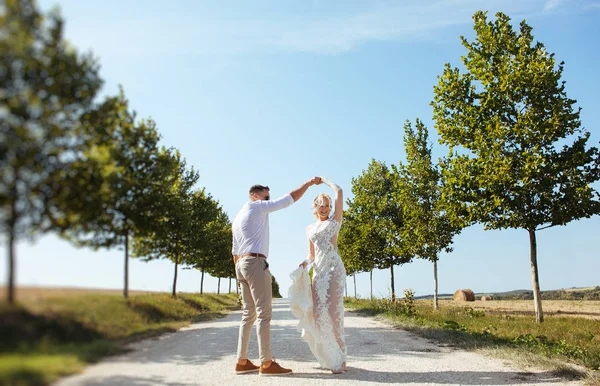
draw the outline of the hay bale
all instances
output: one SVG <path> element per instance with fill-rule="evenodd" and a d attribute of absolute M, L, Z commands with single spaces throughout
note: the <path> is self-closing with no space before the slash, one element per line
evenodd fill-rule
<path fill-rule="evenodd" d="M 484 301 L 489 301 L 493 300 L 493 297 L 490 295 L 485 295 L 481 297 L 481 300 Z"/>
<path fill-rule="evenodd" d="M 453 298 L 457 301 L 475 301 L 475 297 L 474 292 L 470 289 L 460 289 L 455 291 Z"/>

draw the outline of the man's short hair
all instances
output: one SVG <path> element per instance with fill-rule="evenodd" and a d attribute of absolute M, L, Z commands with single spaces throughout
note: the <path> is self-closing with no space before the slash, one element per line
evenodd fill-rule
<path fill-rule="evenodd" d="M 249 191 L 249 195 L 251 195 L 254 193 L 258 193 L 264 190 L 270 191 L 268 190 L 270 190 L 268 186 L 257 185 L 253 185 L 250 189 Z"/>

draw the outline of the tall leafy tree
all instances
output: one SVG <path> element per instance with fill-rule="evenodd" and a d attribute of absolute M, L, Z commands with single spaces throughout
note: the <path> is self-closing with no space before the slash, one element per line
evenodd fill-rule
<path fill-rule="evenodd" d="M 372 272 L 376 265 L 376 261 L 382 251 L 385 247 L 385 240 L 376 229 L 360 222 L 357 217 L 356 211 L 352 200 L 347 200 L 348 208 L 344 214 L 344 223 L 340 230 L 338 243 L 341 257 L 348 272 L 354 274 L 357 272 L 370 272 L 370 295 L 373 299 Z"/>
<path fill-rule="evenodd" d="M 438 310 L 438 273 L 437 264 L 440 252 L 451 252 L 453 238 L 460 230 L 459 226 L 451 222 L 445 206 L 445 202 L 441 200 L 442 190 L 442 183 L 438 165 L 432 162 L 432 145 L 429 140 L 428 128 L 417 118 L 414 129 L 408 120 L 405 125 L 404 145 L 406 157 L 406 164 L 399 164 L 398 171 L 400 177 L 397 181 L 396 198 L 402 204 L 405 224 L 403 236 L 412 253 L 419 258 L 428 260 L 433 263 L 434 279 L 434 309 Z"/>
<path fill-rule="evenodd" d="M 358 223 L 357 228 L 362 228 L 364 233 L 374 238 L 370 241 L 379 247 L 379 253 L 375 261 L 375 266 L 380 269 L 390 269 L 391 298 L 395 301 L 395 293 L 394 266 L 407 263 L 412 260 L 412 256 L 402 235 L 404 224 L 403 214 L 401 206 L 394 198 L 394 192 L 398 176 L 384 163 L 372 160 L 367 169 L 359 176 L 352 179 L 352 189 L 354 196 L 353 200 L 348 204 L 352 209 L 354 218 Z M 360 240 L 365 241 L 362 237 Z"/>
<path fill-rule="evenodd" d="M 152 224 L 143 235 L 134 239 L 133 247 L 135 256 L 147 261 L 164 258 L 171 260 L 174 264 L 174 271 L 172 291 L 172 296 L 176 298 L 178 273 L 179 266 L 187 263 L 193 244 L 191 240 L 194 228 L 195 214 L 195 204 L 196 194 L 205 194 L 191 191 L 200 176 L 193 168 L 187 169 L 185 160 L 176 152 L 175 156 L 177 166 L 172 172 L 173 182 L 160 200 L 161 214 L 160 218 L 155 218 Z"/>
<path fill-rule="evenodd" d="M 338 246 L 346 272 L 346 275 L 353 277 L 355 299 L 356 297 L 356 274 L 360 272 L 360 256 L 357 254 L 351 239 L 352 235 L 345 229 L 349 223 L 347 218 L 344 218 L 344 226 L 341 228 L 345 231 L 340 230 L 338 242 Z M 346 289 L 346 297 L 347 295 L 347 287 Z"/>
<path fill-rule="evenodd" d="M 220 293 L 220 288 L 221 278 L 235 278 L 235 267 L 231 258 L 232 240 L 232 236 L 231 223 L 227 215 L 217 201 L 213 200 L 214 213 L 207 220 L 203 228 L 198 228 L 196 232 L 204 232 L 206 241 L 202 245 L 198 245 L 198 250 L 199 254 L 193 256 L 191 263 L 194 263 L 196 268 L 202 272 L 201 287 L 201 294 L 203 291 L 204 275 L 207 271 L 211 276 L 218 278 L 218 293 Z"/>
<path fill-rule="evenodd" d="M 150 227 L 162 211 L 161 201 L 168 191 L 169 186 L 173 184 L 171 172 L 176 163 L 171 152 L 159 146 L 159 136 L 155 123 L 149 119 L 136 122 L 134 114 L 130 112 L 127 100 L 121 90 L 120 95 L 107 99 L 83 117 L 80 132 L 82 141 L 78 158 L 67 170 L 66 180 L 71 187 L 60 199 L 60 209 L 54 217 L 55 227 L 62 228 L 69 218 L 77 218 L 76 226 L 61 229 L 64 236 L 80 244 L 100 248 L 124 247 L 124 297 L 128 297 L 129 255 L 130 238 L 133 234 L 144 235 L 150 232 Z"/>
<path fill-rule="evenodd" d="M 178 266 L 185 263 L 191 247 L 190 237 L 193 227 L 194 221 L 193 214 L 189 210 L 193 195 L 190 190 L 198 178 L 198 176 L 193 169 L 182 175 L 182 177 L 175 185 L 172 193 L 169 197 L 169 201 L 167 213 L 167 219 L 168 229 L 165 233 L 167 237 L 161 241 L 164 256 L 174 262 L 174 274 L 172 290 L 172 296 L 176 298 L 177 290 Z"/>
<path fill-rule="evenodd" d="M 480 222 L 488 229 L 523 229 L 529 234 L 531 271 L 537 323 L 543 322 L 538 269 L 536 232 L 553 226 L 564 225 L 573 220 L 590 217 L 600 212 L 599 194 L 591 186 L 600 179 L 599 152 L 597 148 L 586 146 L 590 135 L 580 124 L 580 110 L 575 107 L 576 101 L 567 97 L 565 82 L 561 80 L 564 62 L 557 63 L 554 54 L 548 53 L 543 44 L 534 40 L 531 27 L 524 21 L 514 30 L 507 15 L 497 12 L 495 20 L 488 20 L 485 12 L 477 12 L 474 16 L 475 41 L 460 37 L 468 55 L 462 57 L 464 67 L 462 71 L 447 64 L 434 89 L 434 119 L 442 142 L 451 148 L 443 170 L 446 181 L 445 199 L 454 204 L 454 217 L 467 223 Z"/>
<path fill-rule="evenodd" d="M 15 303 L 15 273 L 16 267 L 15 244 L 21 238 L 48 229 L 47 215 L 55 193 L 52 189 L 64 166 L 69 161 L 75 136 L 74 129 L 79 118 L 91 105 L 102 82 L 98 74 L 98 64 L 91 54 L 83 55 L 65 41 L 63 31 L 64 21 L 58 12 L 42 15 L 32 0 L 5 0 L 0 8 L 0 230 L 6 234 L 8 255 L 7 302 Z"/>

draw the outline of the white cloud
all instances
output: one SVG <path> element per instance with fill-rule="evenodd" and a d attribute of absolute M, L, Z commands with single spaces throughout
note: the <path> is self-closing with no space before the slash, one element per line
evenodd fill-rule
<path fill-rule="evenodd" d="M 545 11 L 549 11 L 558 7 L 561 1 L 559 0 L 547 0 L 544 6 L 544 9 Z"/>
<path fill-rule="evenodd" d="M 314 4 L 310 14 L 292 14 L 280 15 L 266 19 L 212 19 L 202 20 L 198 15 L 177 13 L 138 18 L 134 20 L 72 20 L 67 18 L 67 33 L 80 48 L 91 48 L 100 56 L 134 56 L 181 55 L 190 54 L 211 56 L 234 55 L 245 53 L 278 50 L 331 54 L 344 52 L 370 41 L 412 41 L 436 38 L 444 28 L 462 24 L 470 24 L 473 13 L 480 9 L 489 10 L 491 15 L 500 10 L 517 19 L 557 7 L 560 0 L 432 0 L 425 2 L 417 0 L 405 0 L 396 2 L 360 2 L 361 8 L 350 11 L 343 6 L 337 7 L 334 12 L 318 13 L 320 4 Z M 264 13 L 257 12 L 258 17 Z"/>

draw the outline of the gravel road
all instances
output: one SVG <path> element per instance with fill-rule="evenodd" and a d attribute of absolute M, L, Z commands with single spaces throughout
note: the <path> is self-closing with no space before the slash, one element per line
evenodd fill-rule
<path fill-rule="evenodd" d="M 62 379 L 55 385 L 64 386 L 138 386 L 161 385 L 179 386 L 198 385 L 314 385 L 319 384 L 362 385 L 385 384 L 436 385 L 580 385 L 575 381 L 568 382 L 543 371 L 522 370 L 496 359 L 474 353 L 436 345 L 405 331 L 394 329 L 380 321 L 348 312 L 345 319 L 348 353 L 348 370 L 345 374 L 333 375 L 319 367 L 295 327 L 296 323 L 289 311 L 287 299 L 276 299 L 273 306 L 272 343 L 274 356 L 283 366 L 292 368 L 295 374 L 282 377 L 262 377 L 257 374 L 234 375 L 235 358 L 240 311 L 233 312 L 224 318 L 192 325 L 177 332 L 133 344 L 129 353 L 109 358 L 102 362 L 86 368 L 83 373 Z M 249 354 L 250 359 L 257 363 L 258 354 L 255 331 L 253 333 Z"/>

